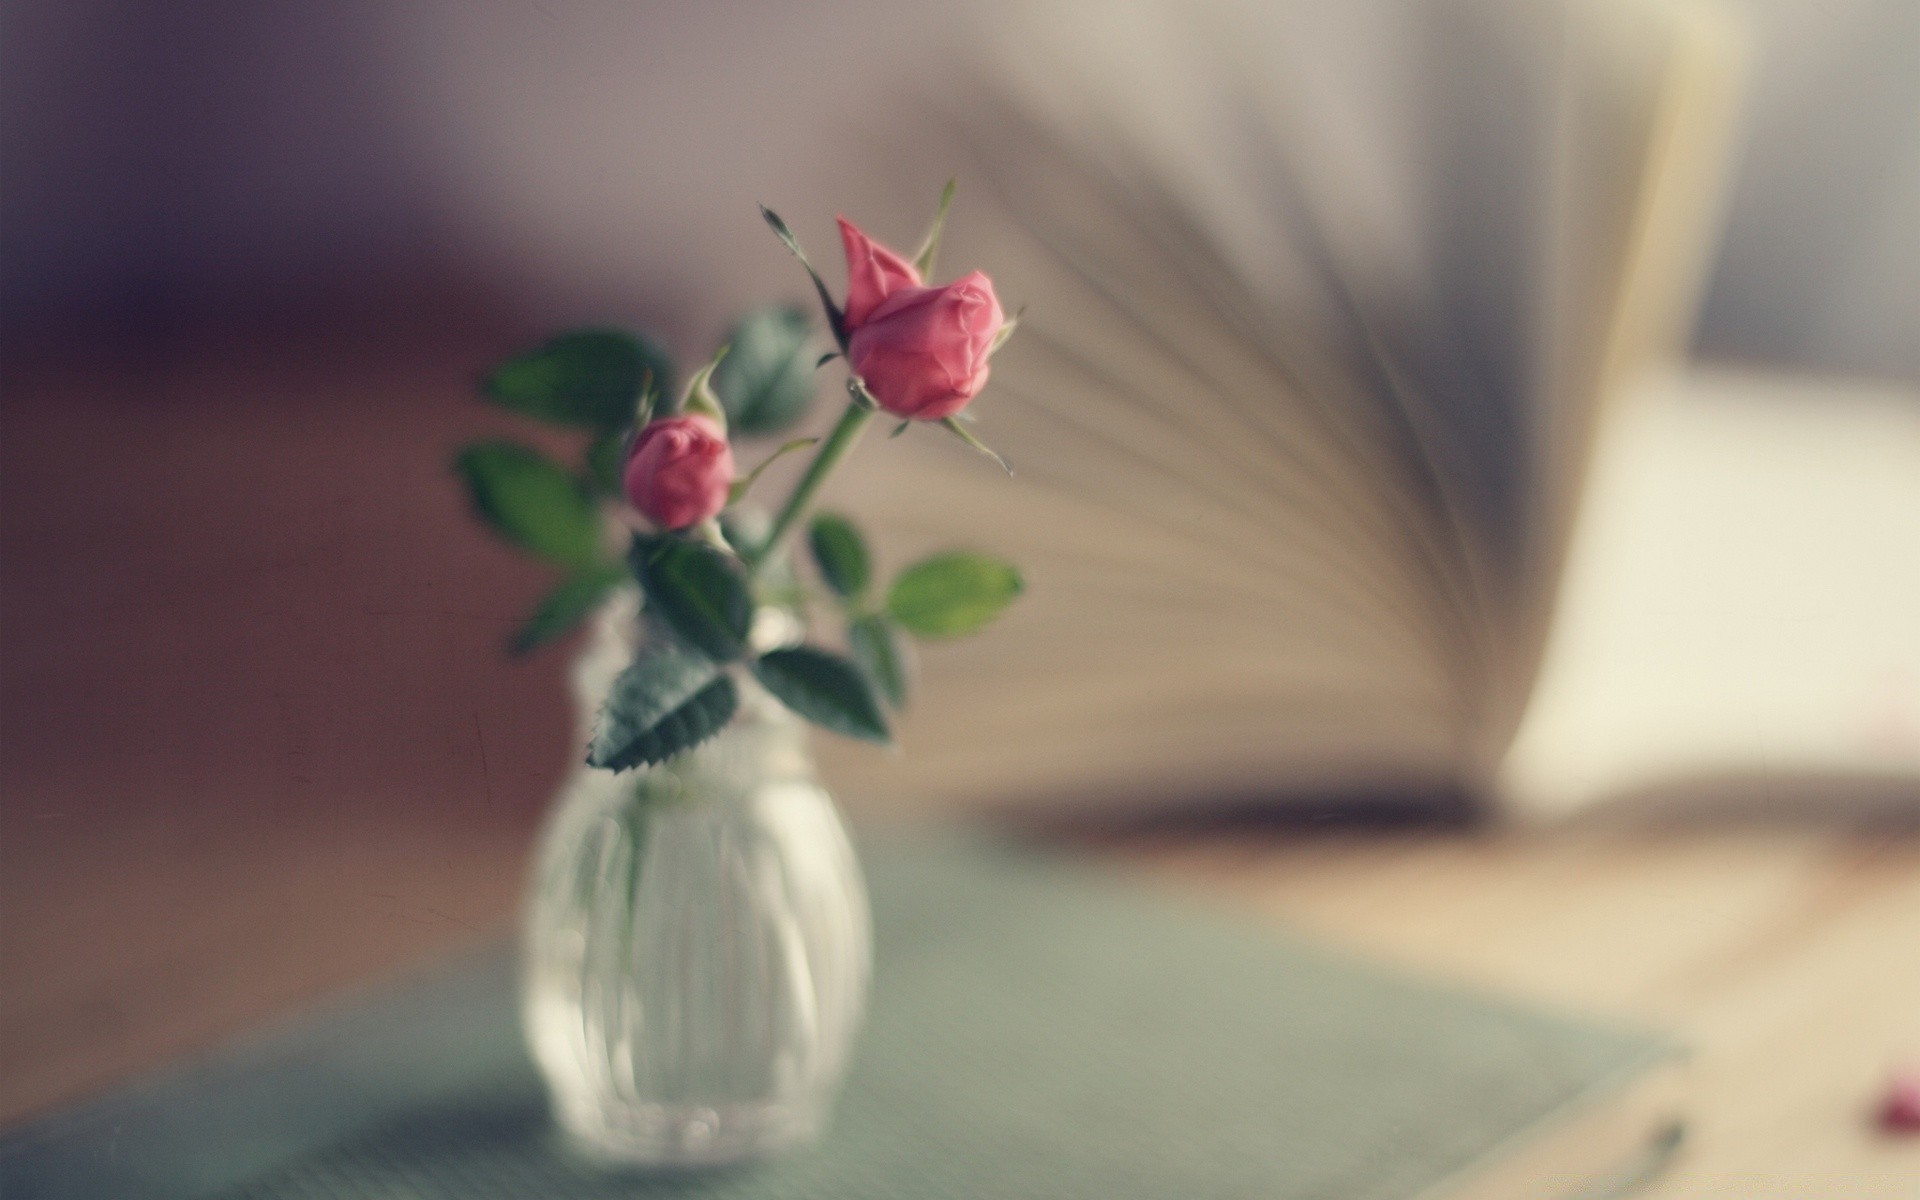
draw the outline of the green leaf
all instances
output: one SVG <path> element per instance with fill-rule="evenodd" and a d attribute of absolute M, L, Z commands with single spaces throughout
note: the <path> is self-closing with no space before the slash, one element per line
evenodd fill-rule
<path fill-rule="evenodd" d="M 617 567 L 608 565 L 596 570 L 566 579 L 547 595 L 509 642 L 509 652 L 516 655 L 524 654 L 568 634 L 593 612 L 607 594 L 626 578 L 626 573 Z"/>
<path fill-rule="evenodd" d="M 843 312 L 833 299 L 825 283 L 809 261 L 791 230 L 780 216 L 762 204 L 759 209 L 765 221 L 791 253 L 801 262 L 814 286 L 836 343 L 843 352 L 848 344 Z"/>
<path fill-rule="evenodd" d="M 651 368 L 643 372 L 640 391 L 627 426 L 627 431 L 637 431 L 649 424 L 660 403 L 662 381 Z"/>
<path fill-rule="evenodd" d="M 714 391 L 710 382 L 720 364 L 729 357 L 731 345 L 722 345 L 711 359 L 699 369 L 689 381 L 678 408 L 684 414 L 705 416 L 718 426 L 723 437 L 728 435 L 729 415 L 721 400 Z"/>
<path fill-rule="evenodd" d="M 928 232 L 915 256 L 914 264 L 923 279 L 930 279 L 937 256 L 948 212 L 957 187 L 957 180 L 950 179 L 944 187 L 938 201 L 936 213 Z"/>
<path fill-rule="evenodd" d="M 745 476 L 735 481 L 729 489 L 728 505 L 732 506 L 745 497 L 763 473 L 778 460 L 788 454 L 817 444 L 820 439 L 816 437 L 805 437 L 791 440 L 783 444 Z"/>
<path fill-rule="evenodd" d="M 1025 304 L 1010 317 L 1006 318 L 989 346 L 988 353 L 989 357 L 996 353 L 1009 340 L 1020 324 L 1025 312 Z"/>
<path fill-rule="evenodd" d="M 940 421 L 941 425 L 973 449 L 990 458 L 1000 466 L 1010 478 L 1014 473 L 1010 463 L 998 453 L 988 446 L 962 424 L 957 416 L 948 416 Z"/>
<path fill-rule="evenodd" d="M 571 569 L 586 570 L 602 563 L 600 518 L 591 500 L 574 476 L 528 447 L 504 440 L 472 444 L 455 459 L 455 471 L 464 479 L 476 514 L 504 538 L 527 550 Z"/>
<path fill-rule="evenodd" d="M 855 619 L 848 627 L 848 643 L 853 658 L 893 708 L 897 710 L 905 706 L 908 681 L 908 669 L 903 647 L 896 635 L 892 624 L 883 615 L 873 614 Z"/>
<path fill-rule="evenodd" d="M 624 431 L 602 435 L 590 443 L 585 453 L 585 478 L 602 493 L 608 495 L 619 495 L 622 490 L 622 477 L 628 440 Z"/>
<path fill-rule="evenodd" d="M 776 304 L 747 314 L 728 334 L 731 352 L 715 369 L 711 382 L 735 429 L 744 434 L 763 434 L 781 431 L 800 417 L 815 393 L 815 382 L 809 360 L 817 353 L 806 315 L 798 308 Z"/>
<path fill-rule="evenodd" d="M 752 663 L 753 674 L 767 690 L 797 714 L 825 728 L 850 737 L 886 744 L 892 741 L 877 694 L 865 674 L 853 662 L 816 647 L 802 645 L 773 651 Z"/>
<path fill-rule="evenodd" d="M 932 557 L 903 571 L 893 582 L 887 600 L 887 613 L 911 633 L 924 638 L 956 637 L 974 632 L 996 617 L 1023 589 L 1020 573 L 1010 564 L 984 556 L 965 553 L 950 553 Z"/>
<path fill-rule="evenodd" d="M 855 599 L 866 591 L 870 578 L 870 559 L 863 539 L 851 522 L 838 514 L 823 511 L 814 517 L 809 530 L 809 546 L 823 580 L 842 599 Z"/>
<path fill-rule="evenodd" d="M 729 506 L 716 519 L 722 534 L 728 545 L 735 548 L 753 545 L 763 540 L 771 522 L 764 511 L 749 505 Z"/>
<path fill-rule="evenodd" d="M 644 679 L 627 680 L 642 664 L 638 662 L 616 680 L 587 756 L 588 765 L 616 771 L 657 764 L 696 746 L 720 731 L 738 708 L 738 693 L 732 678 L 718 674 L 678 704 L 642 722 L 635 714 L 651 710 L 654 705 L 616 703 L 624 685 L 639 702 L 652 695 Z"/>
<path fill-rule="evenodd" d="M 734 660 L 742 656 L 752 619 L 752 599 L 745 571 L 734 557 L 706 543 L 677 538 L 636 538 L 629 560 L 649 602 L 667 623 L 692 645 L 720 663 Z"/>
<path fill-rule="evenodd" d="M 618 330 L 590 329 L 566 333 L 512 359 L 492 372 L 481 385 L 484 396 L 498 405 L 533 418 L 558 424 L 613 433 L 629 424 L 649 373 L 656 387 L 664 388 L 673 371 L 665 352 L 646 339 Z"/>

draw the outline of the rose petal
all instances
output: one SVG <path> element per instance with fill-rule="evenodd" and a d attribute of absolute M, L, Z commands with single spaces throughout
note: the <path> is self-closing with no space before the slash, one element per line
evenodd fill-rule
<path fill-rule="evenodd" d="M 917 269 L 897 253 L 873 240 L 842 216 L 837 219 L 847 263 L 848 290 L 843 310 L 846 328 L 851 331 L 865 324 L 878 306 L 901 289 L 921 286 L 922 280 Z"/>
<path fill-rule="evenodd" d="M 691 414 L 652 421 L 635 439 L 622 477 L 623 489 L 635 508 L 662 529 L 684 529 L 716 515 L 725 506 L 735 473 L 731 448 L 717 424 L 702 415 Z"/>

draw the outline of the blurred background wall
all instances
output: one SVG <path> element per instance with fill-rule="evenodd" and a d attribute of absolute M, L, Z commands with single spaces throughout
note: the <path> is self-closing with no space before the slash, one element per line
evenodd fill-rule
<path fill-rule="evenodd" d="M 565 0 L 261 3 L 245 1 L 11 0 L 0 13 L 0 298 L 11 354 L 48 328 L 108 328 L 141 335 L 242 315 L 366 306 L 422 280 L 497 288 L 538 322 L 630 314 L 687 337 L 707 337 L 724 298 L 707 289 L 713 312 L 667 307 L 699 274 L 755 272 L 758 287 L 778 268 L 733 219 L 757 198 L 777 202 L 810 170 L 827 115 L 883 104 L 878 81 L 942 50 L 951 18 L 933 5 L 859 0 L 815 9 L 763 0 L 707 4 Z M 1757 49 L 1752 103 L 1723 245 L 1698 336 L 1703 352 L 1812 370 L 1920 378 L 1920 5 L 1908 0 L 1732 0 L 1751 14 Z"/>

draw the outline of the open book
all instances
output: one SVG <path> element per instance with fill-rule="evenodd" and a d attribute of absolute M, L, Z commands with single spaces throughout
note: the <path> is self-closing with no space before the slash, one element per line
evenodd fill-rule
<path fill-rule="evenodd" d="M 1740 32 L 1718 7 L 1693 2 L 1450 0 L 1428 5 L 1099 6 L 1098 18 L 1011 36 L 994 84 L 947 92 L 941 137 L 890 146 L 895 162 L 940 162 L 963 179 L 947 263 L 994 265 L 1001 294 L 1028 316 L 996 364 L 977 428 L 1019 471 L 1001 487 L 959 446 L 919 435 L 866 454 L 845 485 L 887 521 L 879 545 L 900 556 L 964 535 L 1028 568 L 1029 596 L 989 639 L 922 664 L 940 679 L 903 723 L 904 759 L 833 752 L 832 777 L 854 802 L 1033 803 L 1112 809 L 1342 797 L 1566 807 L 1677 776 L 1863 772 L 1910 796 L 1920 778 L 1915 416 L 1896 404 L 1850 428 L 1721 401 L 1663 417 L 1640 385 L 1681 343 L 1708 253 L 1737 90 Z M 1822 548 L 1864 554 L 1863 566 L 1807 565 L 1847 586 L 1830 611 L 1800 594 L 1779 628 L 1761 577 L 1798 571 L 1750 522 L 1790 519 L 1784 507 L 1854 531 Z M 1831 453 L 1757 511 L 1688 501 L 1694 449 L 1719 486 L 1767 495 L 1779 440 L 1828 436 Z M 1680 664 L 1657 639 L 1714 622 L 1724 603 L 1723 638 Z M 1865 440 L 1885 480 L 1866 486 L 1845 447 Z M 1758 458 L 1740 459 L 1750 420 L 1780 431 Z M 1773 708 L 1754 726 L 1752 678 L 1766 679 Z M 1662 579 L 1677 559 L 1727 576 Z M 1708 610 L 1663 625 L 1641 617 L 1690 605 Z M 1795 671 L 1827 672 L 1798 690 Z"/>

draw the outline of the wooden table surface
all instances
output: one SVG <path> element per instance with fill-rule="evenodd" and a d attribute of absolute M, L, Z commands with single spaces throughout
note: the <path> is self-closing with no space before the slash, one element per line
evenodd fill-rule
<path fill-rule="evenodd" d="M 1920 840 L 1910 835 L 1804 829 L 1400 834 L 1194 833 L 1110 838 L 1091 850 L 1379 960 L 1584 1012 L 1631 1018 L 1678 1032 L 1696 1051 L 1685 1073 L 1690 1140 L 1652 1197 L 1912 1197 L 1920 1194 L 1920 1140 L 1877 1133 L 1871 1109 L 1892 1065 L 1920 1062 Z M 62 912 L 35 916 L 36 938 L 13 939 L 0 1032 L 0 1121 L 80 1098 L 272 1018 L 316 996 L 508 924 L 524 851 L 524 828 L 502 821 L 461 833 L 423 823 L 378 825 L 262 859 L 240 839 L 198 839 L 196 849 L 99 861 L 90 880 L 68 880 Z"/>
<path fill-rule="evenodd" d="M 1784 828 L 1661 830 L 1598 829 L 1467 835 L 1134 839 L 1118 847 L 1152 869 L 1379 960 L 1585 1012 L 1633 1018 L 1675 1032 L 1694 1049 L 1681 1084 L 1688 1101 L 1686 1147 L 1651 1197 L 1920 1197 L 1920 1140 L 1877 1133 L 1872 1113 L 1891 1067 L 1902 1062 L 1920 1067 L 1920 838 L 1907 834 Z"/>

